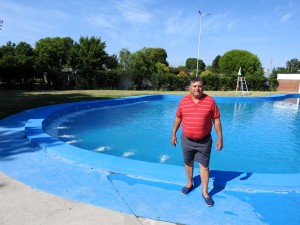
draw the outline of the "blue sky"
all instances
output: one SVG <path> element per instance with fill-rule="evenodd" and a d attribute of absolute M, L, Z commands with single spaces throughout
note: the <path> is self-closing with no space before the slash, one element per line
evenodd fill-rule
<path fill-rule="evenodd" d="M 69 0 L 0 0 L 0 20 L 3 20 L 3 26 L 0 32 L 0 45 L 4 45 L 9 41 L 17 43 L 24 41 L 33 46 L 39 39 L 49 37 L 70 37 L 75 41 L 79 41 L 80 36 L 96 36 L 106 43 L 106 50 L 109 55 L 116 54 L 123 48 L 127 48 L 131 53 L 146 47 L 157 47 L 164 48 L 168 55 L 167 61 L 173 66 L 184 65 L 187 58 L 197 58 L 200 22 L 199 10 L 210 15 L 203 17 L 200 50 L 200 57 L 207 65 L 211 65 L 214 58 L 218 55 L 222 55 L 231 50 L 236 49 L 246 50 L 258 56 L 264 68 L 285 67 L 287 61 L 293 58 L 300 59 L 300 0 L 294 0 L 164 0 L 87 0 L 81 1 Z"/>

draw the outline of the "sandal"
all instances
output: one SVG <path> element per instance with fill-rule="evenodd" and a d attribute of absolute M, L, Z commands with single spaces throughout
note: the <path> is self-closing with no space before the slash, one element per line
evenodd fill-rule
<path fill-rule="evenodd" d="M 202 196 L 207 206 L 212 207 L 214 205 L 214 201 L 211 197 L 205 198 L 202 193 Z"/>
<path fill-rule="evenodd" d="M 190 188 L 186 187 L 186 186 L 182 188 L 182 194 L 187 194 L 193 190 L 194 186 L 192 185 Z"/>

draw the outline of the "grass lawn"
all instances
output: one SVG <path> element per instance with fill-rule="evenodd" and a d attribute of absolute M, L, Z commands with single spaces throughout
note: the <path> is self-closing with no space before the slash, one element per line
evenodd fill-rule
<path fill-rule="evenodd" d="M 57 91 L 24 91 L 4 90 L 0 90 L 0 104 L 1 108 L 0 115 L 0 120 L 13 114 L 29 109 L 36 108 L 42 106 L 64 103 L 91 100 L 95 100 L 113 98 L 128 96 L 138 95 L 159 94 L 176 94 L 183 95 L 189 93 L 186 91 L 179 92 L 163 91 L 149 91 L 115 90 L 79 90 Z M 213 96 L 240 96 L 241 94 L 234 91 L 206 91 L 207 94 Z M 279 92 L 249 92 L 251 96 L 262 96 L 271 95 Z"/>

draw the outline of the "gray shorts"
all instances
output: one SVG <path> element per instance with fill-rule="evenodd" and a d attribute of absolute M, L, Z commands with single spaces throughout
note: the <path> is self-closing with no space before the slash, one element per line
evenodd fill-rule
<path fill-rule="evenodd" d="M 185 164 L 189 164 L 189 163 L 194 161 L 195 160 L 199 163 L 205 167 L 209 167 L 212 143 L 212 138 L 211 134 L 208 134 L 207 136 L 200 140 L 194 140 L 186 138 L 182 133 L 181 136 L 181 142 L 183 155 L 184 161 Z"/>

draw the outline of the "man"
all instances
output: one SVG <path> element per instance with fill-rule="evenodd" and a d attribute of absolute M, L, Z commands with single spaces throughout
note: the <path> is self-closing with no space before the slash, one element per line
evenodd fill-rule
<path fill-rule="evenodd" d="M 193 180 L 194 160 L 198 161 L 200 169 L 200 174 L 202 186 L 202 195 L 206 204 L 209 206 L 213 206 L 214 202 L 208 192 L 209 170 L 209 165 L 212 143 L 211 131 L 213 123 L 218 137 L 216 144 L 216 148 L 219 152 L 223 147 L 223 142 L 222 129 L 219 110 L 213 98 L 203 93 L 204 89 L 203 80 L 196 78 L 191 80 L 189 87 L 190 94 L 182 98 L 177 109 L 172 132 L 172 145 L 176 147 L 177 141 L 176 133 L 182 123 L 181 142 L 187 180 L 187 185 L 182 188 L 182 193 L 186 194 L 193 190 Z"/>

